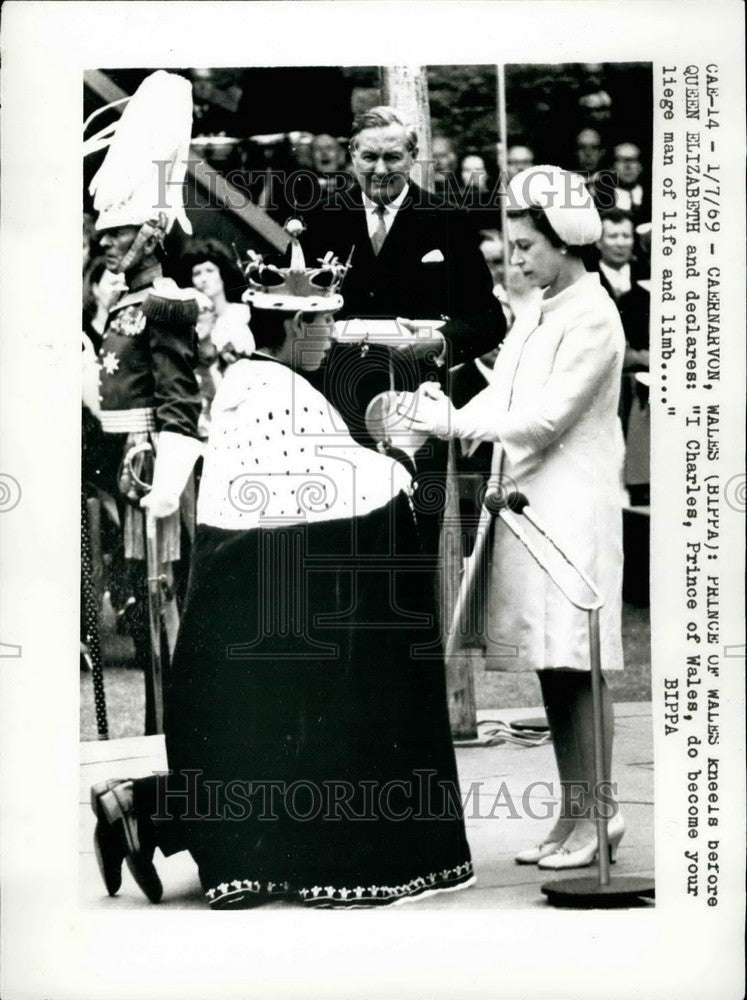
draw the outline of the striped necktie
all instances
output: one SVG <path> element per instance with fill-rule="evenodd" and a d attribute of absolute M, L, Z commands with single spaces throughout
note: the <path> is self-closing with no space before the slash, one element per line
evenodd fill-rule
<path fill-rule="evenodd" d="M 387 231 L 384 219 L 386 209 L 382 206 L 376 206 L 374 213 L 378 218 L 378 223 L 376 228 L 371 237 L 371 241 L 374 254 L 378 256 L 387 236 Z"/>

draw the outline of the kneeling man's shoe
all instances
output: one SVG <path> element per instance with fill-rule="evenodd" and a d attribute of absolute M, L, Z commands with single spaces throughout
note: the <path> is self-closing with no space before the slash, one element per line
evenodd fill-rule
<path fill-rule="evenodd" d="M 137 884 L 151 903 L 159 903 L 163 893 L 162 884 L 153 864 L 154 845 L 144 846 L 141 839 L 137 818 L 135 814 L 132 781 L 115 779 L 99 783 L 91 788 L 91 805 L 97 821 L 94 837 L 94 848 L 100 871 L 109 895 L 115 895 L 121 886 L 121 867 L 124 860 Z"/>

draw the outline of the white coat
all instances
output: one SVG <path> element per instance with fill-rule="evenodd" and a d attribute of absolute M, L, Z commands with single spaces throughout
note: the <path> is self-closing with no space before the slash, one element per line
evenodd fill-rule
<path fill-rule="evenodd" d="M 622 505 L 621 472 L 624 444 L 617 414 L 625 340 L 617 309 L 596 275 L 589 273 L 554 297 L 541 300 L 538 311 L 516 323 L 500 351 L 491 384 L 455 414 L 455 430 L 468 449 L 481 440 L 497 441 L 502 453 L 503 487 L 522 491 L 550 533 L 597 584 L 605 602 L 600 614 L 602 669 L 613 670 L 623 667 L 621 632 L 622 550 Z M 513 672 L 559 668 L 590 670 L 587 614 L 574 608 L 499 519 L 496 519 L 486 620 L 486 668 Z M 582 601 L 591 595 L 561 560 L 549 556 L 561 578 Z M 519 523 L 543 552 L 551 552 L 522 516 Z"/>

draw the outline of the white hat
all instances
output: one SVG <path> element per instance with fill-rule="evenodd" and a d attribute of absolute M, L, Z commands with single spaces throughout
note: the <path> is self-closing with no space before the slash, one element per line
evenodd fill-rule
<path fill-rule="evenodd" d="M 94 208 L 98 214 L 96 229 L 100 230 L 127 225 L 140 225 L 162 214 L 166 233 L 176 220 L 187 234 L 193 231 L 184 211 L 183 187 L 190 147 L 193 108 L 191 84 L 183 77 L 160 70 L 146 78 L 129 101 L 110 138 L 101 138 L 113 130 L 109 127 L 85 143 L 86 152 L 109 145 L 104 162 L 94 177 L 89 189 L 94 198 Z"/>
<path fill-rule="evenodd" d="M 551 227 L 562 241 L 569 246 L 582 246 L 595 243 L 602 236 L 602 224 L 598 211 L 581 175 L 552 165 L 537 165 L 522 171 L 512 179 L 507 190 L 507 211 L 537 207 L 543 210 Z"/>

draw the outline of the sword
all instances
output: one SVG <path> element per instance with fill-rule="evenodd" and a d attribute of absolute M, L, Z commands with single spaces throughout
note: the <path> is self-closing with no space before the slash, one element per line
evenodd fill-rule
<path fill-rule="evenodd" d="M 158 519 L 149 511 L 141 512 L 145 522 L 145 540 L 147 579 L 147 591 L 151 662 L 150 675 L 146 677 L 146 685 L 151 696 L 154 710 L 155 732 L 163 733 L 163 688 L 164 662 L 169 663 L 174 651 L 179 624 L 179 618 L 170 566 L 160 559 L 160 527 Z M 142 478 L 143 460 L 135 461 L 140 456 L 154 451 L 150 442 L 143 442 L 128 450 L 123 463 L 124 469 L 129 477 L 130 487 L 127 498 L 133 501 L 151 492 L 151 484 Z"/>
<path fill-rule="evenodd" d="M 146 558 L 148 577 L 148 604 L 151 646 L 151 675 L 147 681 L 151 687 L 154 709 L 156 732 L 163 733 L 163 678 L 162 655 L 162 589 L 160 567 L 158 556 L 158 528 L 156 519 L 149 511 L 145 515 L 146 539 Z"/>
<path fill-rule="evenodd" d="M 146 552 L 151 658 L 151 673 L 146 682 L 150 685 L 153 702 L 156 733 L 163 733 L 163 663 L 164 653 L 162 641 L 165 635 L 168 655 L 172 655 L 178 626 L 178 618 L 173 591 L 167 574 L 159 558 L 159 529 L 157 519 L 147 510 L 145 516 Z"/>

